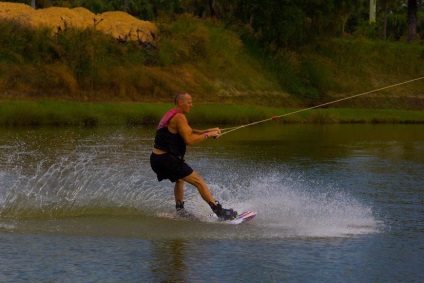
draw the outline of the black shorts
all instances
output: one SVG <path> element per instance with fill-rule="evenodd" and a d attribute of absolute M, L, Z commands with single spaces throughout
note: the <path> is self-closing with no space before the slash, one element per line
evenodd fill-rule
<path fill-rule="evenodd" d="M 167 153 L 161 154 L 156 154 L 152 153 L 150 157 L 150 161 L 151 167 L 157 175 L 158 181 L 161 181 L 168 178 L 172 182 L 174 182 L 185 177 L 189 175 L 193 172 L 192 168 L 184 162 L 184 160 L 176 156 Z"/>

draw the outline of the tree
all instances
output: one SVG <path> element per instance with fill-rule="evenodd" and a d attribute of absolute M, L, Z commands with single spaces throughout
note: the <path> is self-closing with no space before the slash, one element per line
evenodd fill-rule
<path fill-rule="evenodd" d="M 339 22 L 335 24 L 341 25 L 341 29 L 340 29 L 342 36 L 345 32 L 346 25 L 350 17 L 356 12 L 362 9 L 366 3 L 368 1 L 360 0 L 339 0 L 334 2 L 334 16 L 338 21 Z M 372 1 L 375 5 L 376 4 L 376 0 L 370 0 L 370 4 Z M 336 28 L 340 28 L 338 27 L 336 26 Z"/>
<path fill-rule="evenodd" d="M 375 22 L 376 20 L 376 0 L 370 0 L 370 4 L 369 21 L 371 22 Z"/>
<path fill-rule="evenodd" d="M 410 42 L 418 38 L 417 29 L 417 17 L 418 5 L 417 0 L 408 0 L 408 14 L 407 18 L 408 28 L 407 37 L 407 41 Z"/>
<path fill-rule="evenodd" d="M 392 17 L 395 14 L 402 13 L 401 10 L 402 5 L 401 4 L 398 0 L 382 0 L 382 11 L 384 15 L 383 24 L 383 39 L 385 40 L 387 39 L 388 21 L 389 13 Z"/>
<path fill-rule="evenodd" d="M 383 11 L 384 15 L 383 26 L 383 39 L 386 40 L 387 38 L 387 32 L 388 16 L 389 10 L 392 11 L 393 11 L 394 7 L 392 6 L 397 5 L 396 0 L 383 0 Z"/>

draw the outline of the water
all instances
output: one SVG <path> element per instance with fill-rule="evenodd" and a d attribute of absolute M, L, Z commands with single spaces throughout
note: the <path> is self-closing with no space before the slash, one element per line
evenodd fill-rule
<path fill-rule="evenodd" d="M 259 214 L 253 221 L 240 225 L 229 225 L 213 222 L 203 217 L 211 212 L 193 187 L 186 186 L 186 208 L 205 221 L 176 220 L 161 217 L 174 211 L 172 184 L 166 181 L 157 182 L 148 162 L 154 133 L 153 127 L 84 129 L 70 128 L 2 130 L 0 139 L 0 282 L 297 282 L 424 282 L 424 133 L 422 125 L 279 125 L 270 123 L 242 129 L 216 140 L 209 140 L 189 149 L 185 160 L 202 176 L 219 201 L 238 210 L 256 210 Z"/>

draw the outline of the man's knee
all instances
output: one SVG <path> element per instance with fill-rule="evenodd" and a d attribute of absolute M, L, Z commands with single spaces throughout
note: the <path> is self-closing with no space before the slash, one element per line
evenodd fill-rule
<path fill-rule="evenodd" d="M 203 186 L 204 184 L 204 182 L 202 178 L 195 172 L 193 172 L 182 180 L 186 181 L 192 185 L 196 187 Z"/>

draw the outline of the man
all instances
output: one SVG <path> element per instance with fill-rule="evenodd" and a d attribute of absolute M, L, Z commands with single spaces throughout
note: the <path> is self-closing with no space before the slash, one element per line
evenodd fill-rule
<path fill-rule="evenodd" d="M 192 129 L 189 125 L 185 114 L 189 113 L 192 106 L 192 98 L 190 94 L 184 91 L 176 93 L 174 100 L 175 107 L 167 112 L 159 122 L 156 133 L 153 152 L 150 157 L 150 163 L 153 170 L 157 175 L 158 182 L 168 178 L 171 182 L 175 182 L 174 191 L 177 213 L 179 216 L 189 216 L 184 207 L 184 184 L 186 182 L 196 187 L 204 201 L 208 203 L 213 211 L 220 219 L 225 220 L 233 219 L 237 216 L 237 212 L 231 209 L 225 209 L 216 201 L 202 178 L 184 161 L 184 157 L 186 150 L 186 145 L 193 145 L 212 137 L 215 138 L 221 134 L 220 128 L 215 128 L 204 130 L 198 130 Z"/>

